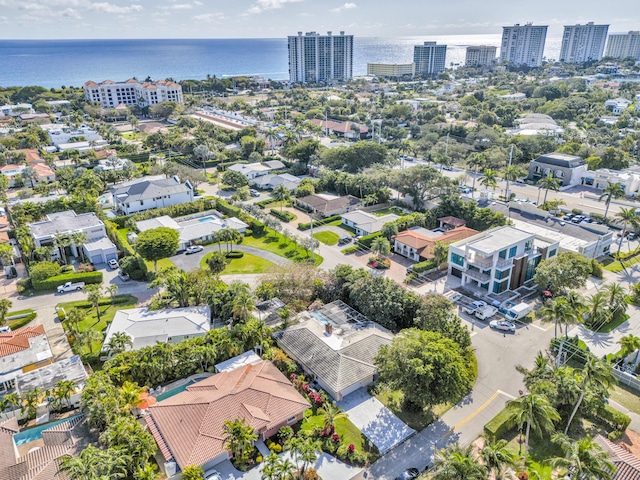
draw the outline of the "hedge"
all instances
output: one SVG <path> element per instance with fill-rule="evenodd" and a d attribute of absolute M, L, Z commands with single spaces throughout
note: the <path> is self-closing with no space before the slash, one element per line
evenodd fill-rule
<path fill-rule="evenodd" d="M 370 248 L 372 244 L 375 239 L 382 236 L 382 232 L 377 232 L 361 237 L 358 241 L 359 244 L 367 248 Z"/>
<path fill-rule="evenodd" d="M 421 273 L 432 269 L 437 267 L 436 262 L 432 259 L 414 264 L 413 267 L 412 271 L 416 273 Z"/>
<path fill-rule="evenodd" d="M 278 211 L 280 210 L 271 209 L 269 213 L 274 216 L 278 218 L 282 221 L 287 223 L 296 218 L 295 215 L 289 212 L 285 211 Z"/>
<path fill-rule="evenodd" d="M 599 408 L 595 415 L 589 415 L 593 420 L 601 422 L 605 424 L 614 431 L 619 431 L 624 432 L 630 424 L 631 420 L 629 416 L 607 404 L 606 404 L 601 408 Z"/>
<path fill-rule="evenodd" d="M 254 205 L 259 207 L 259 208 L 263 209 L 268 205 L 277 201 L 276 200 L 275 198 L 269 198 L 258 202 L 255 202 Z"/>
<path fill-rule="evenodd" d="M 343 217 L 340 215 L 333 215 L 335 216 L 328 217 L 324 219 L 312 222 L 314 227 L 319 227 L 328 223 L 341 219 Z M 311 227 L 311 223 L 301 223 L 298 225 L 298 229 L 303 231 L 305 230 L 309 230 Z"/>
<path fill-rule="evenodd" d="M 360 249 L 361 248 L 356 245 L 353 245 L 342 250 L 342 253 L 346 255 L 354 253 Z"/>
<path fill-rule="evenodd" d="M 232 252 L 228 252 L 225 254 L 226 258 L 231 258 L 229 259 L 237 258 L 241 258 L 244 256 L 244 252 L 238 251 L 230 251 Z"/>
<path fill-rule="evenodd" d="M 497 414 L 494 418 L 487 423 L 484 427 L 485 436 L 490 439 L 495 440 L 493 441 L 500 439 L 507 432 L 511 429 L 511 425 L 509 421 L 510 415 L 507 409 L 503 409 L 502 411 Z"/>
<path fill-rule="evenodd" d="M 67 282 L 83 282 L 87 284 L 100 284 L 103 280 L 103 273 L 98 271 L 92 271 L 94 272 L 71 273 L 55 276 L 39 282 L 32 281 L 34 290 L 38 292 L 53 291 L 60 285 L 62 285 Z"/>

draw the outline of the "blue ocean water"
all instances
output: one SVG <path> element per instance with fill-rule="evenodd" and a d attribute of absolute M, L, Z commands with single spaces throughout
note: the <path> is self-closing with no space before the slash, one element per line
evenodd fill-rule
<path fill-rule="evenodd" d="M 288 79 L 288 55 L 286 38 L 266 39 L 144 39 L 84 40 L 0 40 L 0 87 L 38 85 L 48 88 L 64 86 L 79 87 L 88 80 L 101 81 L 108 79 L 120 81 L 133 77 L 161 79 L 170 77 L 175 80 L 204 79 L 208 75 L 221 77 L 240 75 L 258 75 L 273 79 Z M 429 41 L 448 44 L 447 65 L 464 63 L 465 46 L 483 44 L 500 45 L 500 34 L 470 35 L 384 38 L 378 37 L 354 37 L 354 75 L 365 75 L 367 63 L 381 62 L 390 63 L 408 63 L 412 61 L 414 45 Z M 557 58 L 559 49 L 559 39 L 547 38 L 546 57 Z"/>

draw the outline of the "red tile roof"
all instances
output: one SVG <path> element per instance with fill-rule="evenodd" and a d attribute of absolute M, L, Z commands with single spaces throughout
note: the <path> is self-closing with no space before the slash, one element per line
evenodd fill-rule
<path fill-rule="evenodd" d="M 38 149 L 20 149 L 19 152 L 21 152 L 25 153 L 26 157 L 26 162 L 27 164 L 38 163 L 45 163 L 45 160 L 41 157 L 39 152 Z"/>
<path fill-rule="evenodd" d="M 339 132 L 343 134 L 348 133 L 354 133 L 353 127 L 359 129 L 359 134 L 368 133 L 368 129 L 366 126 L 362 125 L 352 122 L 347 121 L 345 122 L 329 120 L 325 121 L 320 119 L 310 119 L 309 122 L 321 127 L 324 129 L 328 129 L 332 131 Z"/>
<path fill-rule="evenodd" d="M 421 257 L 430 259 L 433 255 L 433 249 L 436 242 L 451 243 L 470 237 L 479 233 L 478 231 L 471 229 L 467 227 L 461 226 L 445 232 L 440 236 L 433 238 L 427 237 L 413 230 L 408 230 L 401 232 L 394 237 L 396 241 L 416 249 Z"/>
<path fill-rule="evenodd" d="M 0 334 L 0 357 L 4 357 L 30 348 L 29 339 L 40 335 L 44 335 L 45 331 L 42 325 L 25 327 L 9 332 Z"/>
<path fill-rule="evenodd" d="M 242 418 L 258 432 L 269 430 L 300 414 L 309 407 L 309 403 L 299 394 L 283 374 L 270 361 L 263 361 L 254 365 L 249 365 L 230 371 L 220 373 L 188 387 L 187 390 L 150 407 L 150 416 L 157 427 L 161 440 L 160 447 L 164 442 L 181 468 L 187 465 L 201 465 L 225 452 L 223 427 L 224 421 Z"/>
<path fill-rule="evenodd" d="M 466 221 L 462 219 L 455 217 L 451 216 L 448 216 L 444 217 L 438 218 L 438 221 L 444 223 L 442 224 L 452 225 L 455 229 L 455 227 L 464 226 L 466 225 Z"/>
<path fill-rule="evenodd" d="M 599 434 L 594 439 L 598 443 L 610 454 L 610 460 L 616 465 L 616 472 L 612 475 L 611 480 L 640 480 L 640 459 L 625 449 L 623 445 L 613 443 Z"/>

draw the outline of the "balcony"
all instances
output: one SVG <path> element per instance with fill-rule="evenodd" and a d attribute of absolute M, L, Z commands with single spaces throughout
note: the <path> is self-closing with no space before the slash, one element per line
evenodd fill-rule
<path fill-rule="evenodd" d="M 498 260 L 496 263 L 496 268 L 502 269 L 512 266 L 513 263 L 513 259 L 498 259 Z"/>
<path fill-rule="evenodd" d="M 493 263 L 492 259 L 484 258 L 486 257 L 472 256 L 467 256 L 466 259 L 467 263 L 470 264 L 475 265 L 483 269 L 489 269 L 493 267 Z"/>
<path fill-rule="evenodd" d="M 464 272 L 467 275 L 481 282 L 485 283 L 489 281 L 491 277 L 490 276 L 479 271 L 469 269 Z"/>

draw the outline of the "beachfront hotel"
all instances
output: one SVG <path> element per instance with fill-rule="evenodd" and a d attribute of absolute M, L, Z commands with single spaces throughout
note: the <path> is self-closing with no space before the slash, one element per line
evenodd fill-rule
<path fill-rule="evenodd" d="M 304 83 L 346 81 L 352 78 L 353 64 L 353 35 L 345 35 L 342 30 L 339 35 L 332 35 L 332 32 L 327 32 L 327 35 L 322 35 L 315 32 L 308 32 L 304 34 L 300 32 L 295 36 L 288 36 L 289 66 L 290 81 L 294 83 Z"/>
<path fill-rule="evenodd" d="M 609 35 L 607 44 L 606 57 L 623 58 L 632 57 L 640 60 L 640 31 L 629 31 L 628 33 L 620 34 L 613 34 Z"/>
<path fill-rule="evenodd" d="M 447 45 L 437 45 L 436 42 L 424 42 L 424 45 L 414 45 L 414 54 L 415 74 L 418 75 L 428 77 L 432 77 L 445 70 L 446 54 Z"/>
<path fill-rule="evenodd" d="M 562 41 L 559 62 L 572 63 L 581 63 L 591 61 L 600 61 L 603 56 L 609 25 L 595 25 L 592 21 L 584 25 L 580 24 L 565 26 Z"/>
<path fill-rule="evenodd" d="M 114 108 L 122 104 L 126 106 L 133 105 L 137 105 L 141 108 L 167 101 L 174 101 L 183 105 L 183 96 L 181 84 L 168 80 L 150 81 L 141 82 L 134 78 L 122 82 L 114 82 L 110 80 L 106 80 L 100 83 L 92 81 L 87 81 L 83 87 L 85 98 L 90 102 L 97 102 L 104 108 Z"/>
<path fill-rule="evenodd" d="M 481 45 L 479 46 L 471 46 L 467 47 L 466 51 L 465 66 L 470 67 L 485 67 L 492 66 L 496 60 L 497 47 L 485 45 Z"/>
<path fill-rule="evenodd" d="M 501 47 L 500 58 L 501 62 L 509 62 L 515 65 L 525 65 L 531 67 L 539 67 L 542 62 L 547 30 L 548 26 L 535 26 L 530 23 L 523 25 L 518 24 L 503 27 L 503 33 Z"/>

